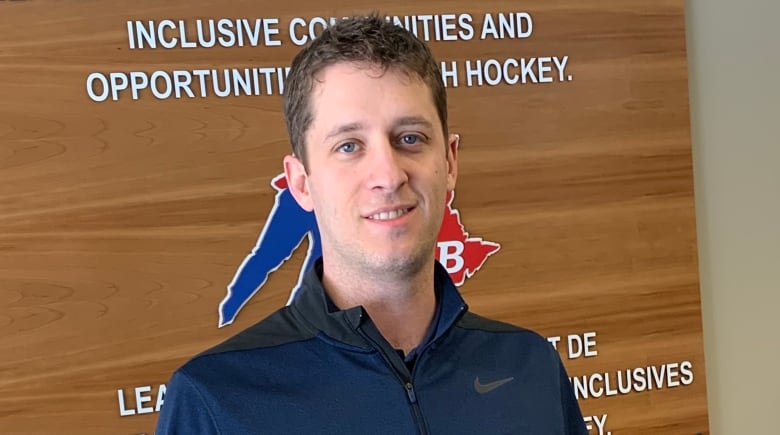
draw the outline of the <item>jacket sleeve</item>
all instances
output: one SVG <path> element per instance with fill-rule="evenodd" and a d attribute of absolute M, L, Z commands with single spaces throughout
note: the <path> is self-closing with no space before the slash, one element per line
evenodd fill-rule
<path fill-rule="evenodd" d="M 181 369 L 175 372 L 167 386 L 164 400 L 158 420 L 155 435 L 179 435 L 200 434 L 207 435 L 220 433 L 211 411 L 207 406 L 201 394 L 191 379 Z"/>
<path fill-rule="evenodd" d="M 562 362 L 558 359 L 560 370 L 560 390 L 562 405 L 562 409 L 566 434 L 571 435 L 589 435 L 580 409 L 571 384 Z"/>

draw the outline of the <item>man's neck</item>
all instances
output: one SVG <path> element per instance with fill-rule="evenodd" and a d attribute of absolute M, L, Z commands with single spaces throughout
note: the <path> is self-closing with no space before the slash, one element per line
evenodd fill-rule
<path fill-rule="evenodd" d="M 382 280 L 372 276 L 370 281 L 364 276 L 358 276 L 335 269 L 330 269 L 324 264 L 322 282 L 334 304 L 341 309 L 347 309 L 356 306 L 363 306 L 382 335 L 393 348 L 402 350 L 406 355 L 421 343 L 435 314 L 436 304 L 434 281 L 433 260 L 412 276 L 385 276 Z"/>

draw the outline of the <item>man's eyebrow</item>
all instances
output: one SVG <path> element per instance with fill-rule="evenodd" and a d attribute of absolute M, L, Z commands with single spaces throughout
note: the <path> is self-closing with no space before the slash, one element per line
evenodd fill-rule
<path fill-rule="evenodd" d="M 399 127 L 414 126 L 421 126 L 429 129 L 433 129 L 433 124 L 425 118 L 421 116 L 409 116 L 403 117 L 398 119 L 396 123 Z"/>
<path fill-rule="evenodd" d="M 355 123 L 350 123 L 337 126 L 333 129 L 326 135 L 325 140 L 328 140 L 336 136 L 346 133 L 354 132 L 363 128 L 363 124 L 357 122 L 353 122 Z"/>
<path fill-rule="evenodd" d="M 419 126 L 429 129 L 433 129 L 433 124 L 424 117 L 422 116 L 406 116 L 397 119 L 394 124 L 398 127 Z M 335 127 L 325 136 L 325 140 L 329 140 L 342 134 L 354 132 L 365 128 L 364 124 L 357 122 L 343 124 Z"/>

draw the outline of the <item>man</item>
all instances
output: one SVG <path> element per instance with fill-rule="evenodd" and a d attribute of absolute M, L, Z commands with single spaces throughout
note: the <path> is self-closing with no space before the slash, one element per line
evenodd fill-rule
<path fill-rule="evenodd" d="M 190 360 L 172 376 L 158 425 L 158 434 L 218 434 L 286 433 L 307 434 L 383 433 L 402 434 L 586 434 L 585 425 L 558 354 L 546 340 L 533 332 L 470 314 L 444 268 L 434 261 L 435 240 L 442 220 L 447 193 L 454 189 L 457 176 L 458 135 L 448 134 L 445 91 L 439 70 L 428 48 L 406 31 L 375 16 L 344 20 L 329 29 L 294 59 L 287 81 L 283 107 L 294 153 L 283 160 L 289 189 L 304 210 L 314 210 L 321 237 L 322 257 L 308 273 L 294 302 L 224 343 Z"/>

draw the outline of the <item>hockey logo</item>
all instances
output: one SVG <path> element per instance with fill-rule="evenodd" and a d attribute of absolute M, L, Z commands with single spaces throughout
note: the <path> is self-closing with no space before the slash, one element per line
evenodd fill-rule
<path fill-rule="evenodd" d="M 271 273 L 280 268 L 300 246 L 304 239 L 308 240 L 308 249 L 296 284 L 291 292 L 288 303 L 293 300 L 305 273 L 321 255 L 320 237 L 314 214 L 301 208 L 295 200 L 288 188 L 284 173 L 272 178 L 271 186 L 276 190 L 275 202 L 253 249 L 245 258 L 238 268 L 233 279 L 227 287 L 227 294 L 219 306 L 219 327 L 225 326 L 233 322 L 241 309 L 263 286 Z M 436 258 L 447 270 L 456 285 L 461 285 L 482 267 L 488 256 L 497 252 L 500 248 L 499 244 L 472 237 L 465 230 L 460 220 L 459 212 L 452 207 L 454 192 L 447 195 L 447 203 L 440 232 L 437 239 Z"/>

